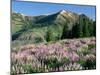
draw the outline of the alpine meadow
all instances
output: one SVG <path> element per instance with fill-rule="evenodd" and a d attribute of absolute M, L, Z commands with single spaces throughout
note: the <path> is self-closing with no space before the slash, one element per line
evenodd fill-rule
<path fill-rule="evenodd" d="M 83 70 L 87 70 L 96 69 L 96 21 L 95 16 L 96 18 L 95 11 L 95 6 L 82 5 L 62 4 L 45 3 L 39 2 L 41 3 L 18 1 L 12 1 L 11 23 L 11 38 L 12 36 L 11 45 L 11 73 L 12 75 L 23 74 L 38 73 L 53 72 L 72 71 Z M 74 7 L 74 9 L 70 8 L 73 7 Z M 85 9 L 86 7 L 86 11 Z"/>

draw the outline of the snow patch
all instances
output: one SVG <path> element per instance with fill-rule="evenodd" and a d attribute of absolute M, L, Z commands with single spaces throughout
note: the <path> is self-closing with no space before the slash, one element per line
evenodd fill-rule
<path fill-rule="evenodd" d="M 61 14 L 66 13 L 66 10 L 63 10 L 59 13 Z"/>

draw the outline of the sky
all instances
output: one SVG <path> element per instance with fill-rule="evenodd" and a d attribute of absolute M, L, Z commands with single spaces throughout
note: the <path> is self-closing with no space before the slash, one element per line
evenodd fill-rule
<path fill-rule="evenodd" d="M 12 12 L 22 13 L 22 14 L 30 16 L 35 16 L 48 14 L 52 14 L 60 11 L 63 10 L 71 11 L 79 14 L 84 14 L 91 18 L 91 19 L 95 20 L 95 15 L 96 17 L 95 12 L 96 14 L 95 10 L 96 10 L 95 6 L 83 5 L 79 5 L 67 4 L 63 4 L 49 3 L 34 2 L 20 1 L 12 1 Z"/>

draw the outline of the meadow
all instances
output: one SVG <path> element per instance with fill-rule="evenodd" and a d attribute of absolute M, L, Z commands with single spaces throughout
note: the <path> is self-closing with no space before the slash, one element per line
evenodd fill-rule
<path fill-rule="evenodd" d="M 62 40 L 57 42 L 45 44 L 42 44 L 42 43 L 38 45 L 32 44 L 25 45 L 21 46 L 18 48 L 16 48 L 16 47 L 12 49 L 11 56 L 12 62 L 11 73 L 14 74 L 33 73 L 50 72 L 68 71 L 77 70 L 83 70 L 96 69 L 96 42 L 95 37 L 91 37 L 93 38 L 86 38 L 74 39 L 70 39 Z"/>

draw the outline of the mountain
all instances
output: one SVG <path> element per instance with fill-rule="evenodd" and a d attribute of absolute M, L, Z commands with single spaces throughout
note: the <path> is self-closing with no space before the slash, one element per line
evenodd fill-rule
<path fill-rule="evenodd" d="M 80 14 L 80 15 L 76 13 L 70 11 L 62 10 L 60 11 L 53 14 L 48 15 L 32 16 L 26 16 L 22 14 L 18 13 L 12 13 L 12 26 L 11 24 L 12 28 L 12 41 L 30 41 L 35 43 L 40 42 L 57 41 L 55 40 L 70 38 L 74 38 L 81 37 L 79 34 L 81 34 L 81 33 L 77 33 L 77 32 L 81 32 L 82 31 L 82 38 L 83 37 L 93 36 L 92 32 L 90 36 L 90 34 L 86 34 L 83 33 L 88 33 L 84 31 L 87 30 L 91 30 L 89 31 L 87 32 L 89 33 L 92 31 L 93 31 L 93 20 L 92 20 L 84 14 Z M 81 31 L 76 31 L 79 30 Z M 76 36 L 75 33 L 77 34 Z M 92 29 L 89 29 L 90 28 Z"/>

